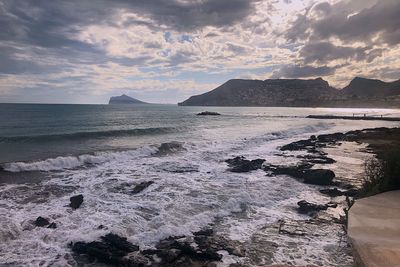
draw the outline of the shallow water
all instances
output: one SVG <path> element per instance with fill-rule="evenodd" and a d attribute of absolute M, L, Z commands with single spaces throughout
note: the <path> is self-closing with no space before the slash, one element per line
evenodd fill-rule
<path fill-rule="evenodd" d="M 266 227 L 281 219 L 302 220 L 307 219 L 295 211 L 296 202 L 302 199 L 325 202 L 330 199 L 318 193 L 317 186 L 305 185 L 287 176 L 267 177 L 262 170 L 242 174 L 228 172 L 224 160 L 234 156 L 243 155 L 250 159 L 263 158 L 269 163 L 294 163 L 297 159 L 284 156 L 278 149 L 280 145 L 315 134 L 384 126 L 398 126 L 393 122 L 324 120 L 305 119 L 308 114 L 351 114 L 355 110 L 281 108 L 210 108 L 166 106 L 145 106 L 35 105 L 0 105 L 3 114 L 14 114 L 13 121 L 1 118 L 0 157 L 1 166 L 9 172 L 0 172 L 0 246 L 0 263 L 17 266 L 38 265 L 65 266 L 74 264 L 68 244 L 75 241 L 91 241 L 110 231 L 128 237 L 128 240 L 144 248 L 153 246 L 157 241 L 172 235 L 188 235 L 210 224 L 215 226 L 217 233 L 245 243 L 251 248 L 269 241 Z M 310 240 L 293 240 L 284 236 L 275 237 L 282 245 L 275 253 L 272 261 L 279 263 L 287 262 L 300 265 L 321 263 L 325 266 L 346 266 L 337 259 L 344 256 L 337 251 L 340 237 L 337 227 L 327 225 L 321 236 Z M 337 173 L 359 175 L 363 156 L 361 152 L 353 155 L 337 154 L 338 162 L 334 167 Z M 31 222 L 39 216 L 47 217 L 57 223 L 57 229 L 35 228 Z M 84 205 L 73 211 L 66 207 L 71 195 L 84 194 Z M 143 181 L 154 181 L 152 185 L 139 194 L 131 194 L 130 189 Z M 159 153 L 160 144 L 174 141 L 179 142 L 183 147 Z M 218 111 L 222 116 L 204 117 L 194 115 L 201 110 Z M 399 110 L 374 110 L 376 114 L 400 114 Z M 232 259 L 258 266 L 255 260 Z M 299 242 L 295 247 L 285 246 L 291 242 Z M 267 256 L 258 251 L 259 260 Z M 17 184 L 12 179 L 24 181 Z M 107 226 L 99 230 L 100 225 Z"/>

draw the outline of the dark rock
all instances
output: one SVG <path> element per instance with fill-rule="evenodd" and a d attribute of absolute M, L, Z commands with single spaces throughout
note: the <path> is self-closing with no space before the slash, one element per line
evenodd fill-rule
<path fill-rule="evenodd" d="M 101 262 L 118 266 L 141 266 L 136 261 L 137 257 L 133 257 L 125 258 L 128 254 L 139 250 L 138 246 L 136 246 L 127 241 L 127 239 L 114 234 L 108 234 L 105 236 L 101 237 L 102 241 L 103 242 L 95 241 L 87 243 L 83 242 L 77 242 L 72 245 L 72 249 L 75 253 L 87 255 L 96 259 Z"/>
<path fill-rule="evenodd" d="M 171 263 L 175 261 L 182 255 L 182 251 L 178 249 L 171 249 L 167 250 L 158 250 L 156 254 L 159 257 L 163 260 L 163 262 L 167 263 Z"/>
<path fill-rule="evenodd" d="M 49 220 L 40 216 L 35 220 L 34 225 L 38 227 L 42 227 L 46 226 L 50 224 Z"/>
<path fill-rule="evenodd" d="M 332 197 L 343 196 L 353 197 L 357 195 L 359 191 L 360 190 L 354 189 L 350 189 L 342 191 L 337 188 L 330 188 L 326 189 L 321 189 L 320 191 L 321 193 Z"/>
<path fill-rule="evenodd" d="M 234 157 L 236 158 L 226 160 L 226 161 L 231 168 L 230 169 L 231 172 L 235 172 L 239 173 L 248 172 L 255 170 L 260 169 L 265 161 L 266 160 L 262 159 L 248 160 L 243 157 Z"/>
<path fill-rule="evenodd" d="M 204 111 L 205 112 L 201 112 L 196 115 L 201 116 L 215 116 L 222 115 L 216 112 Z"/>
<path fill-rule="evenodd" d="M 345 192 L 342 191 L 335 187 L 336 188 L 331 188 L 318 190 L 320 191 L 320 193 L 327 195 L 331 197 L 343 196 Z"/>
<path fill-rule="evenodd" d="M 344 196 L 353 197 L 357 196 L 359 192 L 359 190 L 355 189 L 349 189 L 343 192 L 344 194 Z"/>
<path fill-rule="evenodd" d="M 47 228 L 54 229 L 58 228 L 57 227 L 56 223 L 53 222 L 49 224 Z"/>
<path fill-rule="evenodd" d="M 336 162 L 335 160 L 324 155 L 316 154 L 307 154 L 309 155 L 299 156 L 297 157 L 300 158 L 305 159 L 308 163 L 317 164 L 332 164 Z"/>
<path fill-rule="evenodd" d="M 334 178 L 335 178 L 335 174 L 333 171 L 324 169 L 309 169 L 304 172 L 302 178 L 303 179 L 305 183 L 309 184 L 320 185 L 331 185 Z"/>
<path fill-rule="evenodd" d="M 330 143 L 336 143 L 336 142 L 344 139 L 345 138 L 345 134 L 343 133 L 334 133 L 332 134 L 328 134 L 318 135 L 317 140 L 319 141 L 317 142 Z"/>
<path fill-rule="evenodd" d="M 72 249 L 74 253 L 80 254 L 84 254 L 94 258 L 101 262 L 108 264 L 117 265 L 124 265 L 125 263 L 123 258 L 127 253 L 114 248 L 103 242 L 94 241 L 89 243 L 81 242 L 77 242 L 72 245 Z"/>
<path fill-rule="evenodd" d="M 111 246 L 118 249 L 122 251 L 129 252 L 138 251 L 139 249 L 139 247 L 127 241 L 127 238 L 121 237 L 115 234 L 110 233 L 100 238 L 102 239 L 102 240 Z"/>
<path fill-rule="evenodd" d="M 316 143 L 314 142 L 316 141 L 312 140 L 308 139 L 309 140 L 302 140 L 290 143 L 290 144 L 285 145 L 280 148 L 281 151 L 293 151 L 304 150 L 312 148 L 314 148 Z"/>
<path fill-rule="evenodd" d="M 81 205 L 83 202 L 83 195 L 79 194 L 81 195 L 77 195 L 70 198 L 70 202 L 69 206 L 73 209 L 78 209 Z"/>
<path fill-rule="evenodd" d="M 336 208 L 338 204 L 334 203 L 330 203 L 324 204 L 325 205 L 311 203 L 304 200 L 302 200 L 297 203 L 299 207 L 298 209 L 299 213 L 306 214 L 314 214 L 319 211 L 323 210 L 327 210 L 329 208 Z"/>
<path fill-rule="evenodd" d="M 143 182 L 135 186 L 134 188 L 131 192 L 131 193 L 136 194 L 141 192 L 148 187 L 154 183 L 153 181 L 146 181 L 148 182 Z"/>
<path fill-rule="evenodd" d="M 270 172 L 275 175 L 286 175 L 291 176 L 295 178 L 301 179 L 304 177 L 304 173 L 309 170 L 310 170 L 313 165 L 307 163 L 303 163 L 298 165 L 292 166 L 288 166 L 268 165 L 264 166 L 264 170 L 268 172 Z"/>

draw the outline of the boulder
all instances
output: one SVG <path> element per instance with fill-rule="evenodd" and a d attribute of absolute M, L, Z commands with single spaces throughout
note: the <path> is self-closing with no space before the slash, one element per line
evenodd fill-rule
<path fill-rule="evenodd" d="M 79 195 L 77 195 L 70 198 L 70 202 L 69 206 L 73 209 L 78 209 L 81 205 L 83 202 L 83 195 L 81 194 Z"/>
<path fill-rule="evenodd" d="M 255 170 L 260 169 L 265 161 L 266 160 L 262 159 L 248 160 L 243 157 L 234 157 L 236 158 L 226 160 L 226 161 L 231 168 L 230 169 L 231 172 L 235 172 L 240 173 L 249 172 Z"/>
<path fill-rule="evenodd" d="M 35 220 L 34 225 L 38 227 L 42 227 L 46 226 L 50 224 L 49 220 L 40 216 Z"/>

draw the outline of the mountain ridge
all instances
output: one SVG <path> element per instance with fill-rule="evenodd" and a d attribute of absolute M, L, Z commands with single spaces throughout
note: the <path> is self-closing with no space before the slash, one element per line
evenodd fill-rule
<path fill-rule="evenodd" d="M 344 89 L 337 89 L 330 86 L 328 82 L 321 78 L 311 79 L 271 79 L 261 80 L 231 79 L 214 89 L 203 94 L 192 96 L 186 100 L 177 104 L 183 106 L 272 106 L 305 107 L 386 107 L 385 105 L 392 107 L 400 107 L 400 80 L 392 82 L 387 82 L 359 77 L 355 77 Z"/>

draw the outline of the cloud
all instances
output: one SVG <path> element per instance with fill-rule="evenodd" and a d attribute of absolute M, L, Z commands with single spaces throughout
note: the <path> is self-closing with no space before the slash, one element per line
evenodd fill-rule
<path fill-rule="evenodd" d="M 314 63 L 319 63 L 321 64 L 328 63 L 335 60 L 354 60 L 358 61 L 365 60 L 372 61 L 376 57 L 380 56 L 383 50 L 379 49 L 368 49 L 367 47 L 339 46 L 335 46 L 334 44 L 324 41 L 326 42 L 311 42 L 307 43 L 300 49 L 299 54 L 300 58 L 307 64 Z"/>
<path fill-rule="evenodd" d="M 208 89 L 231 78 L 248 76 L 263 79 L 271 76 L 296 78 L 323 76 L 333 84 L 337 81 L 341 83 L 360 72 L 371 75 L 385 76 L 385 72 L 395 77 L 396 72 L 386 70 L 388 66 L 400 67 L 399 36 L 399 2 L 394 0 L 301 0 L 295 1 L 283 0 L 96 0 L 0 0 L 0 99 L 5 99 L 4 94 L 15 97 L 19 94 L 28 97 L 31 89 L 33 98 L 49 99 L 45 95 L 67 99 L 77 92 L 91 99 L 106 101 L 109 95 L 131 92 L 157 103 L 154 99 L 182 101 L 182 96 Z M 173 94 L 169 98 L 166 92 Z"/>
<path fill-rule="evenodd" d="M 340 1 L 332 4 L 327 1 L 318 3 L 308 8 L 304 14 L 299 15 L 285 34 L 286 38 L 292 41 L 306 39 L 307 37 L 312 39 L 323 40 L 334 37 L 344 42 L 351 42 L 358 41 L 366 44 L 377 43 L 383 43 L 393 45 L 400 43 L 400 31 L 398 25 L 400 25 L 400 2 L 396 0 L 368 0 L 366 1 Z"/>
<path fill-rule="evenodd" d="M 336 68 L 324 66 L 320 67 L 307 66 L 293 65 L 287 65 L 282 67 L 278 70 L 273 72 L 272 77 L 275 78 L 305 78 L 314 77 L 325 76 L 334 74 Z"/>

